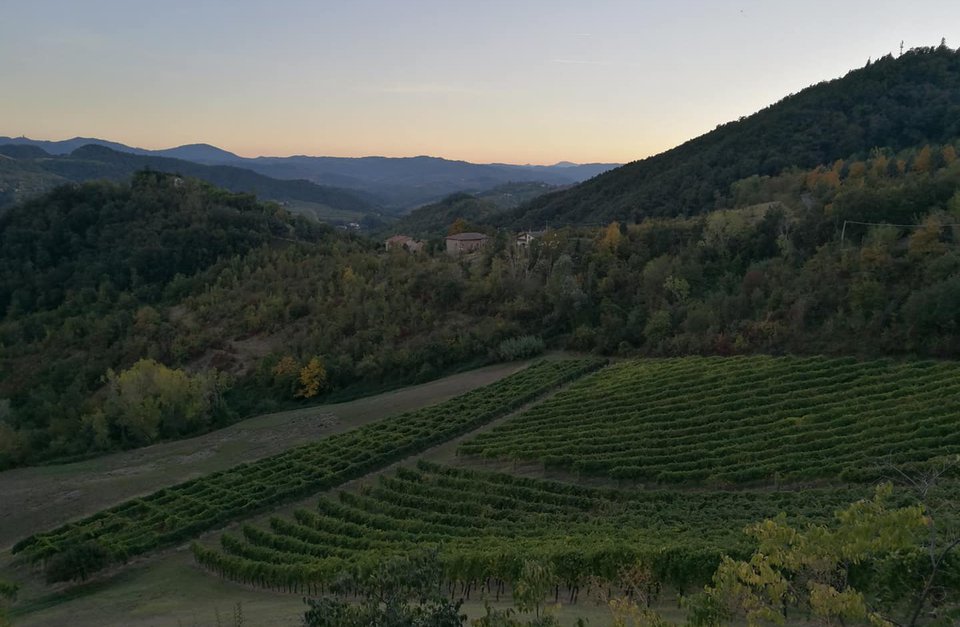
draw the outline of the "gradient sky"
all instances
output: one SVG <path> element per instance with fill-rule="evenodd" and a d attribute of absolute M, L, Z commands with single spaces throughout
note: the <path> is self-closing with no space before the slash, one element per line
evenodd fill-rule
<path fill-rule="evenodd" d="M 657 153 L 817 82 L 840 76 L 874 58 L 905 47 L 960 43 L 960 2 L 953 0 L 740 1 L 492 0 L 279 0 L 252 2 L 241 0 L 0 0 L 0 135 L 23 135 L 44 140 L 93 135 L 151 149 L 205 141 L 244 155 L 407 156 L 425 154 L 478 162 L 551 163 L 561 160 L 625 162 Z"/>

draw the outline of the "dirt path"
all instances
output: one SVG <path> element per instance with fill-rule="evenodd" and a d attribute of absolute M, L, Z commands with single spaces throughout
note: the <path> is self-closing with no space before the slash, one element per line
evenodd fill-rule
<path fill-rule="evenodd" d="M 88 515 L 122 501 L 212 472 L 281 452 L 292 447 L 364 425 L 397 413 L 437 403 L 495 381 L 525 367 L 526 362 L 496 365 L 454 375 L 428 383 L 344 403 L 293 410 L 250 418 L 223 429 L 190 439 L 166 443 L 69 464 L 18 469 L 0 473 L 0 549 L 9 548 L 13 543 L 35 531 L 52 528 L 69 520 Z"/>

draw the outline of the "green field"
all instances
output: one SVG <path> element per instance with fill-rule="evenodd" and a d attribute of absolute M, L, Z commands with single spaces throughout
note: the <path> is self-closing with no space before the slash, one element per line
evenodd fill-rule
<path fill-rule="evenodd" d="M 960 363 L 944 362 L 859 361 L 853 358 L 749 357 L 725 358 L 688 357 L 619 363 L 574 384 L 560 394 L 460 446 L 461 455 L 542 463 L 546 467 L 584 475 L 671 485 L 741 486 L 815 481 L 864 482 L 884 477 L 891 465 L 913 470 L 935 459 L 960 453 Z"/>

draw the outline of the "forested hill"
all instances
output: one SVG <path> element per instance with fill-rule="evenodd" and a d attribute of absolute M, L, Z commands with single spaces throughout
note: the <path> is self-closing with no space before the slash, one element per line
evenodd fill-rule
<path fill-rule="evenodd" d="M 553 224 L 605 223 L 614 220 L 639 221 L 643 218 L 694 215 L 726 204 L 731 183 L 752 175 L 774 175 L 790 167 L 806 168 L 853 156 L 865 157 L 874 146 L 897 150 L 925 143 L 941 144 L 960 134 L 960 53 L 945 47 L 912 50 L 899 58 L 884 57 L 839 79 L 812 86 L 753 115 L 725 125 L 663 153 L 608 171 L 570 190 L 543 196 L 498 219 L 499 224 L 526 227 L 549 222 Z"/>
<path fill-rule="evenodd" d="M 35 146 L 9 144 L 0 146 L 0 155 L 10 158 L 0 164 L 0 206 L 29 198 L 66 182 L 79 182 L 101 179 L 123 181 L 139 170 L 148 169 L 194 177 L 231 191 L 257 194 L 260 198 L 289 203 L 293 210 L 310 214 L 308 208 L 319 205 L 335 211 L 362 214 L 374 213 L 379 211 L 375 205 L 358 192 L 316 184 L 305 180 L 279 180 L 239 167 L 222 165 L 210 166 L 173 158 L 125 153 L 103 146 L 91 144 L 76 149 L 68 155 L 54 156 Z"/>
<path fill-rule="evenodd" d="M 232 194 L 189 179 L 153 172 L 135 174 L 129 187 L 95 183 L 78 187 L 62 186 L 44 198 L 17 206 L 0 216 L 0 308 L 9 319 L 44 310 L 83 308 L 96 292 L 131 292 L 142 303 L 160 299 L 163 287 L 179 275 L 186 279 L 224 257 L 240 254 L 271 241 L 304 238 L 313 241 L 330 228 L 296 219 L 281 210 L 272 213 L 252 196 Z"/>
<path fill-rule="evenodd" d="M 388 227 L 385 232 L 404 234 L 419 237 L 441 237 L 446 235 L 448 227 L 458 220 L 463 220 L 469 225 L 492 222 L 499 215 L 515 208 L 521 204 L 557 188 L 542 183 L 512 183 L 499 186 L 480 194 L 456 193 L 439 201 L 416 209 Z"/>

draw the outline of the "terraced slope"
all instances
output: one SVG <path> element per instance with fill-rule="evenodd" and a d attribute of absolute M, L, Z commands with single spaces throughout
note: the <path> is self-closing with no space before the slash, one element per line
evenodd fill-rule
<path fill-rule="evenodd" d="M 27 538 L 12 549 L 35 561 L 70 555 L 79 546 L 89 553 L 91 543 L 115 562 L 193 537 L 203 532 L 270 506 L 294 500 L 360 476 L 449 439 L 505 414 L 555 387 L 605 364 L 600 359 L 542 361 L 489 385 L 428 408 L 402 414 L 269 457 L 155 492 L 147 497 L 131 500 L 82 520 Z"/>
<path fill-rule="evenodd" d="M 885 463 L 913 469 L 941 456 L 960 454 L 960 363 L 861 361 L 850 358 L 760 357 L 724 358 L 691 357 L 619 363 L 577 383 L 551 399 L 461 445 L 460 454 L 491 458 L 532 461 L 586 475 L 671 484 L 730 485 L 818 480 L 867 481 L 883 475 Z"/>
<path fill-rule="evenodd" d="M 367 489 L 320 500 L 317 511 L 299 510 L 290 518 L 272 517 L 268 529 L 245 525 L 241 536 L 223 535 L 220 550 L 192 545 L 197 562 L 222 576 L 260 586 L 315 594 L 344 571 L 358 573 L 373 568 L 387 556 L 437 547 L 449 582 L 461 584 L 463 591 L 486 585 L 488 592 L 503 591 L 505 582 L 515 581 L 525 560 L 532 559 L 549 564 L 571 594 L 591 576 L 613 582 L 622 568 L 643 562 L 660 583 L 681 590 L 708 580 L 723 554 L 742 555 L 752 549 L 743 527 L 786 510 L 794 522 L 824 522 L 834 511 L 867 494 L 867 488 L 816 489 L 799 492 L 746 491 L 690 492 L 605 490 L 499 474 L 456 469 L 420 462 L 416 470 L 404 468 Z"/>

